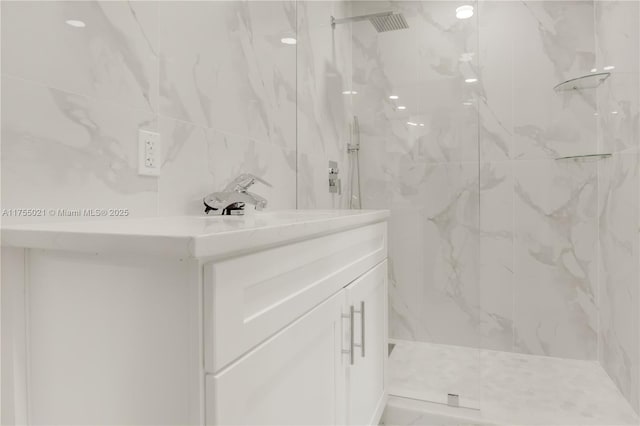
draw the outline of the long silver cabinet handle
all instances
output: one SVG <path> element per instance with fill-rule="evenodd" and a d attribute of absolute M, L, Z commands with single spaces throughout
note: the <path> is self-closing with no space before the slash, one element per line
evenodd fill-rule
<path fill-rule="evenodd" d="M 360 309 L 358 310 L 353 311 L 361 315 L 361 337 L 360 344 L 354 344 L 355 347 L 357 347 L 361 348 L 361 357 L 365 357 L 365 302 L 361 300 L 360 305 Z"/>
<path fill-rule="evenodd" d="M 356 312 L 353 305 L 351 304 L 349 314 L 343 314 L 342 317 L 344 318 L 348 318 L 350 322 L 350 341 L 349 346 L 350 346 L 348 350 L 343 350 L 342 353 L 345 354 L 349 354 L 350 358 L 350 364 L 353 365 L 355 360 L 354 351 L 355 344 L 354 337 L 354 333 L 355 329 L 354 320 L 355 314 Z"/>
<path fill-rule="evenodd" d="M 353 346 L 358 347 L 361 349 L 361 357 L 365 358 L 365 302 L 361 300 L 360 304 L 360 308 L 359 310 L 355 310 L 354 312 L 360 314 L 361 318 L 361 335 L 360 344 L 356 344 Z"/>
<path fill-rule="evenodd" d="M 361 301 L 360 307 L 361 323 L 361 357 L 365 358 L 365 322 L 366 324 L 365 315 L 365 302 Z"/>

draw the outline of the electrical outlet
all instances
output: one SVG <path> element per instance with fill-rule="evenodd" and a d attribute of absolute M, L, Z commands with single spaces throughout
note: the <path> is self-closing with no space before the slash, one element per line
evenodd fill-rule
<path fill-rule="evenodd" d="M 138 174 L 148 176 L 160 176 L 161 161 L 160 138 L 159 133 L 139 129 L 138 142 Z"/>

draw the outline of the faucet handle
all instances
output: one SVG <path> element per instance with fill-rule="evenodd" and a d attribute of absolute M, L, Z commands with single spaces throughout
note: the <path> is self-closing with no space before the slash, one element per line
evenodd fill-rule
<path fill-rule="evenodd" d="M 243 173 L 237 177 L 225 187 L 225 192 L 229 192 L 233 191 L 244 192 L 257 181 L 267 186 L 271 187 L 272 185 L 266 181 L 261 178 L 250 173 Z"/>

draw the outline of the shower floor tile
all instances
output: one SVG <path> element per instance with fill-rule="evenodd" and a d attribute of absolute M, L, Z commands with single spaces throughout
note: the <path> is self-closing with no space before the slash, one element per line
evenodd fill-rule
<path fill-rule="evenodd" d="M 460 394 L 460 405 L 482 410 L 463 410 L 474 413 L 478 422 L 505 425 L 638 425 L 638 417 L 611 380 L 597 362 L 546 357 L 417 342 L 395 341 L 396 345 L 390 357 L 389 366 L 389 393 L 394 396 L 441 403 L 446 403 L 448 393 Z M 411 424 L 433 424 L 414 418 Z"/>

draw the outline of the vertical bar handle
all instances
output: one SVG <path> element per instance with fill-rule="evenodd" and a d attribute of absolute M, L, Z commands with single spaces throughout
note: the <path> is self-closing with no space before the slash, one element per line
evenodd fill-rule
<path fill-rule="evenodd" d="M 349 325 L 350 329 L 350 336 L 349 349 L 341 351 L 344 354 L 349 354 L 350 358 L 350 365 L 354 365 L 355 358 L 354 349 L 356 345 L 355 344 L 354 336 L 355 332 L 355 326 L 354 321 L 356 312 L 353 305 L 351 304 L 349 314 L 343 315 L 342 314 L 343 318 L 348 318 L 350 323 Z"/>
<path fill-rule="evenodd" d="M 361 318 L 361 337 L 360 344 L 354 344 L 355 347 L 359 347 L 361 350 L 361 357 L 365 358 L 365 302 L 361 300 L 360 304 L 360 308 L 359 310 L 355 310 L 354 312 L 360 314 Z"/>
<path fill-rule="evenodd" d="M 365 306 L 365 302 L 361 301 L 360 305 L 361 325 L 361 357 L 365 358 Z"/>

